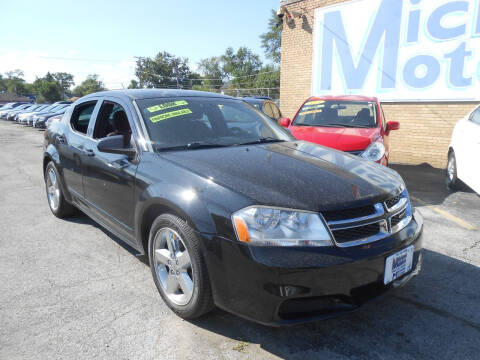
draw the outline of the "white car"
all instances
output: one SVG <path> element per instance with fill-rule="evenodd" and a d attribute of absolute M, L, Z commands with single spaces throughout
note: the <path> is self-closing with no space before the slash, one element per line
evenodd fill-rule
<path fill-rule="evenodd" d="M 461 186 L 460 180 L 471 188 L 480 196 L 480 107 L 477 107 L 472 113 L 457 123 L 454 129 L 448 154 L 447 177 L 447 185 L 451 188 L 455 189 Z"/>

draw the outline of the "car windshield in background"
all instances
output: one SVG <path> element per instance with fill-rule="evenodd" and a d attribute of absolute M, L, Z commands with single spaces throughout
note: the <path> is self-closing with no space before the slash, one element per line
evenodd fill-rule
<path fill-rule="evenodd" d="M 331 127 L 373 128 L 377 126 L 375 106 L 375 102 L 357 101 L 342 101 L 314 100 L 305 103 L 299 112 L 293 123 L 294 126 L 308 126 Z"/>
<path fill-rule="evenodd" d="M 286 131 L 270 121 L 266 117 L 246 104 L 242 101 L 219 98 L 186 97 L 188 98 L 161 98 L 137 100 L 152 143 L 157 151 L 181 149 L 195 149 L 205 147 L 216 147 L 273 142 L 289 141 L 294 140 Z"/>

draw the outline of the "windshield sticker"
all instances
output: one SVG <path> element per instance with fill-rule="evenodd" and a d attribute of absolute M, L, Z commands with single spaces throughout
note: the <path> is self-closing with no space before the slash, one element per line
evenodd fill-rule
<path fill-rule="evenodd" d="M 305 115 L 319 113 L 323 112 L 323 109 L 317 109 L 319 110 L 315 110 L 300 112 L 299 115 Z"/>
<path fill-rule="evenodd" d="M 326 102 L 323 100 L 320 100 L 316 101 L 312 101 L 305 103 L 305 106 L 314 105 L 324 104 Z"/>
<path fill-rule="evenodd" d="M 183 109 L 182 109 L 162 114 L 151 117 L 150 116 L 150 121 L 154 123 L 168 119 L 188 114 L 192 114 L 191 110 L 187 108 Z"/>
<path fill-rule="evenodd" d="M 188 105 L 188 102 L 184 100 L 181 100 L 177 101 L 169 102 L 157 105 L 147 108 L 148 111 L 152 113 L 171 108 Z"/>

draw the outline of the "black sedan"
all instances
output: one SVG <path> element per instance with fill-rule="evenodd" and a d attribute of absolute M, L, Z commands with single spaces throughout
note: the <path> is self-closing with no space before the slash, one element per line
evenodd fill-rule
<path fill-rule="evenodd" d="M 249 319 L 268 325 L 292 324 L 335 316 L 355 309 L 368 300 L 404 284 L 420 271 L 422 218 L 412 207 L 403 181 L 395 171 L 351 155 L 293 139 L 287 132 L 241 100 L 210 93 L 170 90 L 124 90 L 91 94 L 75 102 L 60 121 L 53 122 L 46 130 L 43 168 L 49 206 L 54 215 L 61 218 L 69 216 L 79 209 L 140 252 L 148 257 L 154 281 L 163 299 L 174 312 L 186 319 L 197 318 L 217 306 Z"/>

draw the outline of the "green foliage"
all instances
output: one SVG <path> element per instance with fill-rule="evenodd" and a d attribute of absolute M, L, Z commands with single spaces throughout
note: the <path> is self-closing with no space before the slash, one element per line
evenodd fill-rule
<path fill-rule="evenodd" d="M 182 88 L 190 85 L 191 71 L 188 65 L 188 58 L 177 57 L 167 52 L 159 52 L 154 59 L 147 57 L 138 59 L 136 63 L 136 69 L 135 74 L 139 80 L 139 86 L 142 88 Z"/>
<path fill-rule="evenodd" d="M 257 91 L 257 95 L 262 95 L 269 96 L 273 98 L 279 98 L 280 78 L 280 71 L 276 66 L 272 65 L 265 65 L 260 71 L 256 78 L 254 87 L 258 89 Z M 265 89 L 268 88 L 268 90 Z"/>
<path fill-rule="evenodd" d="M 260 35 L 261 41 L 261 45 L 264 50 L 265 56 L 276 64 L 280 64 L 281 58 L 281 37 L 283 26 L 283 22 L 279 22 L 277 15 L 275 10 L 272 10 L 268 25 L 268 29 L 267 32 Z"/>
<path fill-rule="evenodd" d="M 204 78 L 201 83 L 201 87 L 205 89 L 215 88 L 218 89 L 224 84 L 225 74 L 223 70 L 223 65 L 221 57 L 212 57 L 200 60 L 198 67 L 199 71 L 203 74 Z M 195 82 L 196 85 L 200 85 L 198 82 Z"/>
<path fill-rule="evenodd" d="M 128 89 L 135 89 L 139 88 L 139 85 L 137 81 L 133 79 L 132 79 L 129 85 L 128 84 Z"/>
<path fill-rule="evenodd" d="M 76 96 L 82 97 L 91 93 L 97 92 L 101 91 L 106 90 L 102 81 L 99 80 L 99 75 L 95 74 L 92 74 L 87 76 L 86 80 L 84 80 L 81 84 L 74 88 L 73 93 Z"/>
<path fill-rule="evenodd" d="M 59 83 L 53 80 L 48 80 L 52 78 L 50 76 L 46 77 L 34 80 L 36 81 L 33 84 L 33 88 L 38 95 L 37 102 L 47 102 L 52 103 L 57 101 L 62 100 L 62 89 Z"/>
<path fill-rule="evenodd" d="M 6 77 L 0 76 L 0 91 L 6 91 L 14 94 L 23 95 L 37 95 L 37 102 L 53 102 L 65 99 L 66 96 L 70 95 L 70 88 L 73 84 L 73 75 L 66 73 L 53 73 L 48 72 L 44 77 L 38 78 L 32 83 L 26 83 L 23 78 L 24 74 L 22 70 L 18 70 L 10 71 L 5 73 Z"/>
<path fill-rule="evenodd" d="M 235 52 L 231 47 L 226 50 L 225 54 L 221 57 L 223 64 L 223 72 L 229 76 L 234 77 L 231 82 L 231 86 L 239 88 L 253 88 L 255 81 L 255 76 L 260 70 L 262 66 L 262 62 L 260 59 L 259 55 L 255 54 L 249 49 L 245 47 L 241 47 Z"/>

